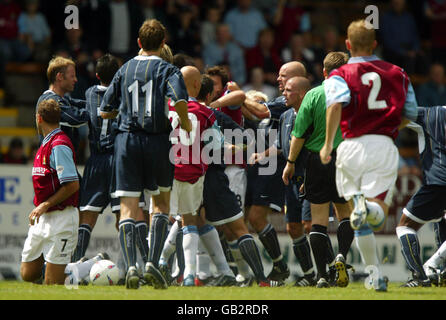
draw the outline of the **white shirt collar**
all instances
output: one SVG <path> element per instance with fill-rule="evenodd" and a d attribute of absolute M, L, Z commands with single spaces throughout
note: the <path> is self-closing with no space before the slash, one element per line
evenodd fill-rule
<path fill-rule="evenodd" d="M 351 57 L 348 62 L 348 64 L 358 63 L 367 62 L 375 61 L 380 60 L 376 55 L 372 55 L 370 56 L 365 56 L 355 57 Z"/>
<path fill-rule="evenodd" d="M 154 55 L 148 56 L 143 55 L 139 55 L 135 57 L 134 58 L 134 59 L 139 60 L 147 60 L 151 59 L 158 60 L 163 60 L 159 57 Z"/>

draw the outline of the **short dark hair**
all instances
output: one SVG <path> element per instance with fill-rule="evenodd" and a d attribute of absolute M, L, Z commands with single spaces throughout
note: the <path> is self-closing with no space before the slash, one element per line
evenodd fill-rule
<path fill-rule="evenodd" d="M 198 95 L 197 96 L 197 100 L 203 101 L 206 100 L 207 95 L 212 93 L 214 88 L 214 84 L 213 81 L 208 75 L 204 74 L 203 76 L 202 74 L 201 84 L 201 88 Z"/>
<path fill-rule="evenodd" d="M 186 66 L 195 66 L 193 59 L 193 58 L 183 53 L 177 53 L 179 54 L 175 54 L 173 58 L 173 65 L 174 65 L 180 69 Z"/>
<path fill-rule="evenodd" d="M 61 116 L 61 110 L 59 105 L 57 101 L 53 99 L 48 99 L 50 100 L 44 100 L 40 102 L 37 108 L 37 114 L 39 114 L 43 120 L 45 122 L 49 124 L 59 124 Z"/>
<path fill-rule="evenodd" d="M 108 53 L 101 57 L 97 60 L 96 69 L 96 73 L 97 73 L 100 80 L 103 84 L 108 85 L 112 82 L 114 76 L 119 69 L 119 63 L 117 59 L 117 58 L 112 55 Z"/>
<path fill-rule="evenodd" d="M 229 80 L 229 76 L 226 70 L 223 66 L 215 66 L 207 69 L 205 73 L 210 76 L 219 76 L 221 79 L 223 88 L 226 85 Z"/>
<path fill-rule="evenodd" d="M 162 43 L 166 36 L 166 30 L 162 23 L 155 19 L 145 20 L 139 31 L 139 38 L 143 49 L 147 51 L 155 51 L 161 48 Z"/>

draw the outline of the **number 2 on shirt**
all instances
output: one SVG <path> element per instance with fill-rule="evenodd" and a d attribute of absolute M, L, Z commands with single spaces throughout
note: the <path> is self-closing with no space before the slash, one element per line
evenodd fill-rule
<path fill-rule="evenodd" d="M 384 100 L 377 100 L 378 95 L 381 88 L 381 78 L 378 73 L 374 72 L 370 72 L 362 75 L 361 79 L 363 84 L 369 86 L 371 80 L 372 82 L 372 86 L 368 99 L 368 109 L 371 110 L 384 109 L 388 107 L 386 101 Z"/>

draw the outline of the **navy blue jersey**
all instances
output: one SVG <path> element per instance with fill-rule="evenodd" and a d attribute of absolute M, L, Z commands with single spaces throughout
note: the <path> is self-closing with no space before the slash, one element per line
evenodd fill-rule
<path fill-rule="evenodd" d="M 77 128 L 88 123 L 89 119 L 89 115 L 86 109 L 86 102 L 83 100 L 74 99 L 68 96 L 61 97 L 57 94 L 51 90 L 46 90 L 39 98 L 36 107 L 36 111 L 39 104 L 43 101 L 53 99 L 58 102 L 61 109 L 61 118 L 60 122 L 61 128 L 68 136 L 73 144 L 75 151 L 77 152 L 79 144 L 79 133 Z"/>
<path fill-rule="evenodd" d="M 263 119 L 258 125 L 257 139 L 260 139 L 261 142 L 265 141 L 265 151 L 270 147 L 269 142 L 271 131 L 275 130 L 277 135 L 279 128 L 279 123 L 281 115 L 289 109 L 286 105 L 286 101 L 284 96 L 280 96 L 264 104 L 268 107 L 271 116 L 267 119 Z M 278 137 L 275 136 L 270 138 L 274 141 Z"/>
<path fill-rule="evenodd" d="M 113 119 L 103 119 L 100 115 L 100 106 L 107 88 L 107 87 L 96 85 L 91 87 L 86 91 L 87 107 L 89 114 L 89 132 L 90 150 L 92 154 L 105 153 L 113 153 L 114 140 L 117 127 L 117 120 Z"/>
<path fill-rule="evenodd" d="M 105 94 L 101 107 L 101 111 L 108 112 L 119 110 L 120 114 L 119 125 L 119 130 L 125 132 L 137 132 L 139 131 L 151 134 L 168 133 L 171 131 L 171 126 L 168 116 L 169 109 L 167 103 L 170 98 L 172 107 L 178 102 L 182 100 L 187 104 L 188 96 L 185 84 L 181 73 L 179 69 L 156 56 L 137 56 L 126 63 L 118 70 Z"/>
<path fill-rule="evenodd" d="M 231 117 L 221 111 L 215 109 L 211 109 L 214 113 L 218 124 L 222 133 L 224 134 L 224 130 L 236 130 L 238 129 L 242 131 L 244 130 L 243 127 L 239 126 Z M 222 159 L 221 157 L 222 162 L 221 162 L 220 166 L 225 167 L 224 160 L 224 148 L 222 151 Z M 248 143 L 246 137 L 243 137 L 243 143 L 246 144 Z M 234 144 L 234 141 L 225 141 L 232 144 Z M 216 164 L 210 164 L 213 165 L 218 165 Z"/>
<path fill-rule="evenodd" d="M 438 107 L 418 107 L 418 114 L 417 123 L 422 126 L 425 135 L 424 139 L 425 143 L 424 149 L 421 154 L 424 184 L 429 185 L 446 185 L 446 106 L 440 106 Z"/>
<path fill-rule="evenodd" d="M 279 129 L 278 136 L 276 141 L 276 145 L 277 149 L 282 151 L 282 154 L 285 159 L 288 159 L 289 154 L 291 145 L 291 133 L 293 130 L 296 117 L 296 111 L 292 108 L 290 108 L 280 116 L 279 123 Z M 303 147 L 296 161 L 295 168 L 295 176 L 303 176 L 304 172 L 304 165 L 306 161 L 308 155 L 306 149 Z"/>

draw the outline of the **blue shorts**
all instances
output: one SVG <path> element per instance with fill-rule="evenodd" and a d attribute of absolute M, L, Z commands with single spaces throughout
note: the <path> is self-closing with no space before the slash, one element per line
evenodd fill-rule
<path fill-rule="evenodd" d="M 236 194 L 229 189 L 229 180 L 224 170 L 224 167 L 216 165 L 210 165 L 206 173 L 204 182 L 203 201 L 207 221 L 211 224 L 216 226 L 221 225 L 243 218 L 243 212 L 241 206 L 241 200 L 237 198 Z"/>
<path fill-rule="evenodd" d="M 302 221 L 312 221 L 311 208 L 311 203 L 307 200 L 306 199 L 303 201 L 302 210 Z M 333 203 L 330 203 L 329 212 L 329 221 L 334 221 L 334 214 Z"/>
<path fill-rule="evenodd" d="M 163 134 L 151 135 L 141 132 L 119 132 L 115 139 L 115 168 L 116 190 L 114 196 L 119 197 L 140 197 L 142 190 L 147 190 L 154 195 L 164 192 L 170 191 L 172 186 L 174 173 L 174 166 L 169 159 L 169 154 L 171 146 L 168 134 Z"/>
<path fill-rule="evenodd" d="M 276 211 L 280 212 L 284 206 L 285 198 L 285 186 L 282 179 L 282 175 L 286 162 L 282 157 L 278 157 L 277 165 L 277 169 L 273 175 L 259 175 L 259 165 L 249 166 L 247 175 L 248 179 L 245 203 L 246 206 L 257 205 L 269 207 Z"/>
<path fill-rule="evenodd" d="M 81 181 L 80 204 L 80 211 L 89 211 L 102 213 L 106 207 L 111 203 L 113 213 L 120 210 L 120 203 L 119 199 L 114 199 L 110 196 L 112 184 L 113 154 L 92 154 L 88 160 L 84 169 L 83 177 Z"/>
<path fill-rule="evenodd" d="M 446 208 L 446 186 L 428 185 L 423 185 L 418 191 L 409 201 L 403 211 L 405 215 L 414 221 L 423 224 L 430 222 L 437 222 L 441 220 L 444 215 L 444 211 Z"/>
<path fill-rule="evenodd" d="M 303 176 L 294 177 L 293 178 L 288 186 L 285 186 L 285 200 L 286 206 L 285 219 L 287 223 L 301 223 L 302 219 L 302 201 L 299 196 L 300 196 L 299 189 L 303 181 Z"/>

